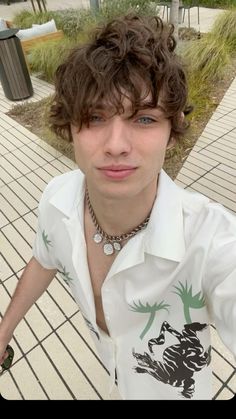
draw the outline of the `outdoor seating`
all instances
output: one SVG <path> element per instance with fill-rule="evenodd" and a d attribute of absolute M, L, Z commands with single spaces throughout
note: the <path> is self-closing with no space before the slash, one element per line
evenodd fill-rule
<path fill-rule="evenodd" d="M 191 8 L 196 7 L 197 7 L 197 20 L 198 26 L 200 23 L 200 15 L 199 6 L 199 2 L 198 0 L 194 0 L 192 1 L 188 1 L 188 4 L 185 4 L 183 7 L 183 20 L 182 20 L 184 23 L 185 16 L 185 12 L 187 9 L 188 13 L 188 26 L 190 29 L 190 12 Z"/>
<path fill-rule="evenodd" d="M 183 23 L 185 19 L 185 13 L 187 9 L 188 15 L 188 27 L 190 28 L 191 18 L 190 14 L 191 8 L 196 7 L 197 7 L 197 20 L 198 26 L 200 23 L 199 0 L 184 0 L 182 1 L 180 0 L 179 9 L 179 24 Z M 165 18 L 165 14 L 166 12 L 166 20 L 169 21 L 170 17 L 169 13 L 171 6 L 171 1 L 162 1 L 157 3 L 158 8 L 159 7 L 163 7 L 162 15 L 162 19 L 164 19 Z"/>
<path fill-rule="evenodd" d="M 46 6 L 46 1 L 44 0 L 31 0 L 32 7 L 34 12 L 37 13 L 38 11 L 41 12 L 45 11 L 45 12 L 47 11 Z M 37 11 L 37 7 L 38 5 L 38 9 Z"/>
<path fill-rule="evenodd" d="M 25 29 L 20 29 L 17 34 L 20 39 L 22 48 L 25 56 L 28 67 L 30 67 L 29 62 L 27 56 L 30 52 L 32 48 L 42 42 L 44 42 L 61 39 L 64 35 L 63 31 L 56 28 L 55 21 L 53 26 L 51 21 L 41 25 L 35 25 L 31 28 Z M 10 21 L 6 21 L 7 27 L 9 28 L 13 27 L 13 23 Z"/>

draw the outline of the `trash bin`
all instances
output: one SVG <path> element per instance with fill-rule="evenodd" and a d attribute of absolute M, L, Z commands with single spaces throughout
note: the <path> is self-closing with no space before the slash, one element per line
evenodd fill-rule
<path fill-rule="evenodd" d="M 8 29 L 0 32 L 0 78 L 5 96 L 9 99 L 13 101 L 21 100 L 28 98 L 33 95 L 33 89 L 30 77 L 25 58 L 22 48 L 20 40 L 15 34 L 18 32 L 18 29 Z"/>

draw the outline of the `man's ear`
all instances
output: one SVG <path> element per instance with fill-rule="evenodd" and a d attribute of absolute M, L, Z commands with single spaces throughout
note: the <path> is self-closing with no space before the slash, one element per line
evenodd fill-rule
<path fill-rule="evenodd" d="M 176 143 L 176 141 L 175 137 L 173 137 L 171 136 L 167 145 L 167 150 L 168 150 L 174 147 Z"/>

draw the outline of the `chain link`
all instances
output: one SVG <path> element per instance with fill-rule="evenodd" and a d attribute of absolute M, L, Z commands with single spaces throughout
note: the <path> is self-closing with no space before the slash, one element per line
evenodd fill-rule
<path fill-rule="evenodd" d="M 150 217 L 150 212 L 149 214 L 144 221 L 128 233 L 125 233 L 119 236 L 115 236 L 109 235 L 105 232 L 101 228 L 98 223 L 94 212 L 89 198 L 88 190 L 86 188 L 86 199 L 88 206 L 89 212 L 91 216 L 94 225 L 98 233 L 109 242 L 113 243 L 114 242 L 120 242 L 128 239 L 132 237 L 142 230 L 146 227 L 149 221 Z"/>

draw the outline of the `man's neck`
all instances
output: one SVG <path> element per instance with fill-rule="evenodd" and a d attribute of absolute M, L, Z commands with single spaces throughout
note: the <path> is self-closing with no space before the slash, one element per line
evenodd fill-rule
<path fill-rule="evenodd" d="M 114 235 L 119 236 L 131 231 L 142 223 L 150 213 L 152 209 L 155 200 L 157 188 L 153 187 L 148 190 L 143 192 L 139 195 L 126 199 L 114 199 L 108 197 L 96 196 L 97 193 L 89 195 L 90 202 L 96 218 L 99 225 L 102 230 L 109 235 Z M 85 207 L 85 213 L 89 213 L 88 205 L 86 202 Z"/>

